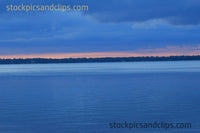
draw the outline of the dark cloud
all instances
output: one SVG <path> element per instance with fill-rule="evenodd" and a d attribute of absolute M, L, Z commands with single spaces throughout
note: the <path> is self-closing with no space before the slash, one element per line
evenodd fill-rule
<path fill-rule="evenodd" d="M 179 25 L 195 25 L 200 23 L 200 19 L 199 15 L 200 9 L 200 1 L 198 0 L 145 0 L 115 0 L 111 1 L 107 0 L 102 0 L 97 2 L 92 0 L 89 0 L 88 5 L 89 3 L 90 11 L 89 9 L 89 14 L 98 20 L 104 22 L 137 22 L 146 21 L 154 19 L 162 19 L 172 24 Z"/>
<path fill-rule="evenodd" d="M 162 19 L 172 24 L 177 25 L 196 25 L 200 23 L 200 19 L 199 15 L 200 9 L 200 1 L 198 0 L 97 0 L 99 1 L 91 0 L 54 0 L 50 1 L 34 0 L 30 1 L 24 0 L 9 0 L 11 1 L 5 0 L 1 0 L 0 7 L 0 12 L 5 12 L 6 8 L 6 5 L 11 4 L 22 4 L 20 3 L 27 4 L 50 4 L 55 3 L 76 5 L 74 4 L 88 4 L 89 6 L 89 11 L 86 13 L 101 22 L 112 22 L 116 23 L 123 22 L 138 22 L 151 20 L 156 19 Z"/>
<path fill-rule="evenodd" d="M 28 54 L 31 53 L 66 52 L 89 52 L 112 51 L 128 51 L 148 47 L 152 48 L 165 47 L 169 45 L 178 45 L 176 46 L 189 45 L 194 46 L 200 43 L 199 33 L 200 29 L 199 25 L 200 21 L 199 13 L 200 11 L 200 0 L 117 0 L 54 0 L 50 1 L 44 0 L 1 0 L 0 5 L 0 54 L 13 53 L 19 54 L 24 53 Z M 6 5 L 11 4 L 15 4 L 17 5 L 22 4 L 55 4 L 59 3 L 62 4 L 89 4 L 89 11 L 84 13 L 73 12 L 69 13 L 60 11 L 61 12 L 6 12 Z"/>

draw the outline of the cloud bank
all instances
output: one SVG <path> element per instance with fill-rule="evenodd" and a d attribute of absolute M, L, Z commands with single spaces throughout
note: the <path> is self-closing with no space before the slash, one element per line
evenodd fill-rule
<path fill-rule="evenodd" d="M 199 38 L 200 30 L 200 19 L 199 15 L 200 9 L 200 1 L 198 0 L 148 0 L 103 0 L 99 1 L 89 0 L 83 0 L 79 1 L 73 0 L 54 0 L 50 1 L 32 0 L 29 1 L 25 0 L 1 0 L 0 5 L 0 55 L 17 54 L 37 54 L 60 53 L 108 52 L 117 51 L 125 52 L 130 51 L 134 51 L 140 49 L 160 49 L 170 46 L 185 47 L 183 46 L 197 47 L 200 43 L 200 36 Z M 67 12 L 57 11 L 35 12 L 10 12 L 6 11 L 6 6 L 10 4 L 20 5 L 21 3 L 26 4 L 66 4 L 75 5 L 79 4 L 88 5 L 90 9 L 86 12 Z"/>

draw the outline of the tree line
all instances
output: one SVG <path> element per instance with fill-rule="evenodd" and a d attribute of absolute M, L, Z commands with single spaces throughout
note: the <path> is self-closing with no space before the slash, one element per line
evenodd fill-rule
<path fill-rule="evenodd" d="M 0 64 L 33 64 L 50 63 L 87 63 L 104 62 L 135 62 L 152 61 L 188 61 L 200 60 L 200 55 L 197 56 L 177 56 L 159 57 L 124 57 L 113 57 L 95 58 L 67 58 L 61 59 L 43 58 L 31 58 L 23 59 L 19 58 L 15 59 L 0 59 Z"/>

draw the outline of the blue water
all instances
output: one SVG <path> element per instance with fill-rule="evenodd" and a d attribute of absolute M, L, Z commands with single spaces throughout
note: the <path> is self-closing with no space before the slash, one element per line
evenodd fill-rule
<path fill-rule="evenodd" d="M 180 61 L 178 62 L 144 62 L 122 63 L 92 63 L 70 64 L 45 64 L 23 65 L 0 65 L 0 133 L 122 133 L 130 132 L 139 133 L 158 133 L 162 132 L 173 133 L 200 133 L 200 61 Z M 188 122 L 192 123 L 192 129 L 134 129 L 116 129 L 110 128 L 109 123 L 114 122 L 125 122 L 123 121 L 132 122 L 137 121 L 152 122 L 156 121 L 175 122 Z"/>

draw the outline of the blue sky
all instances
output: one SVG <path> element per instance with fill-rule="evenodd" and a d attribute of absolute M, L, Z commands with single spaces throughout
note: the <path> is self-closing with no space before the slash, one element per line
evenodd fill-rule
<path fill-rule="evenodd" d="M 169 53 L 192 54 L 200 54 L 200 0 L 133 0 L 87 0 L 53 0 L 49 2 L 42 2 L 39 0 L 9 0 L 0 0 L 0 55 L 15 55 L 38 54 L 75 53 L 118 52 L 139 53 L 143 54 L 150 53 Z M 26 4 L 59 4 L 57 3 L 69 5 L 80 4 L 88 5 L 89 9 L 87 12 L 69 12 L 57 11 L 35 12 L 16 12 L 6 11 L 6 6 L 11 4 L 15 5 Z"/>

